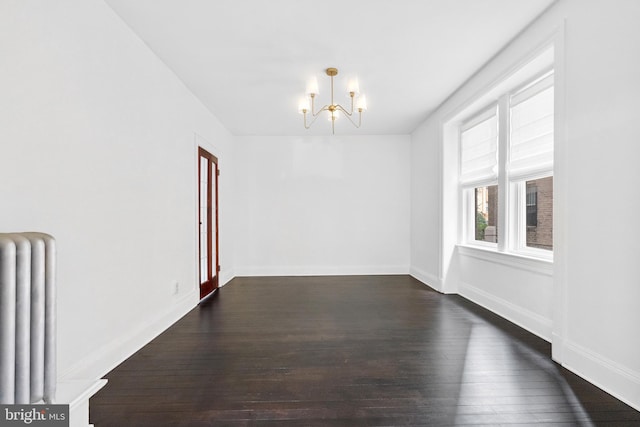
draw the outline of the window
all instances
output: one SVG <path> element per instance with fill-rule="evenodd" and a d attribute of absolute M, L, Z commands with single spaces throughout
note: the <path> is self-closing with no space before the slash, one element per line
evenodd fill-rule
<path fill-rule="evenodd" d="M 552 257 L 553 241 L 553 190 L 554 100 L 553 71 L 548 71 L 512 91 L 501 95 L 494 104 L 474 115 L 460 126 L 460 174 L 459 179 L 461 192 L 464 241 L 468 244 L 489 247 L 502 252 L 518 253 L 545 258 Z"/>

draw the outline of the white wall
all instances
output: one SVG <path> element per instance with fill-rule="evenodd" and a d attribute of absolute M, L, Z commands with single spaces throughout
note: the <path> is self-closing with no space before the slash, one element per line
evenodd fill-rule
<path fill-rule="evenodd" d="M 196 133 L 209 142 L 211 150 L 221 159 L 221 168 L 233 176 L 229 134 L 168 69 L 103 2 L 96 0 L 36 1 L 6 1 L 0 2 L 0 189 L 0 226 L 2 232 L 37 230 L 55 235 L 58 247 L 58 372 L 62 378 L 98 378 L 196 304 L 198 298 L 196 272 Z M 230 179 L 221 178 L 221 243 L 222 265 L 234 265 L 230 223 L 232 190 Z M 175 282 L 179 282 L 180 291 L 174 295 Z"/>
<path fill-rule="evenodd" d="M 589 377 L 606 389 L 612 389 L 640 410 L 640 341 L 638 337 L 640 289 L 640 228 L 638 222 L 640 199 L 636 197 L 640 176 L 637 159 L 640 154 L 638 127 L 640 90 L 640 25 L 640 1 L 618 0 L 613 3 L 595 0 L 590 8 L 579 1 L 567 2 L 563 11 L 567 18 L 566 47 L 566 83 L 567 187 L 563 196 L 566 200 L 567 220 L 565 224 L 566 252 L 566 299 L 559 311 L 564 312 L 564 360 L 567 365 Z"/>
<path fill-rule="evenodd" d="M 553 325 L 553 267 L 535 261 L 507 256 L 490 256 L 482 251 L 459 247 L 453 254 L 456 264 L 456 282 L 457 293 L 495 312 L 544 339 L 551 341 Z"/>
<path fill-rule="evenodd" d="M 500 314 L 543 336 L 552 333 L 554 359 L 635 407 L 640 409 L 640 341 L 636 338 L 640 315 L 637 304 L 640 299 L 640 267 L 636 257 L 640 250 L 640 230 L 637 226 L 640 200 L 635 196 L 640 176 L 635 160 L 640 152 L 636 126 L 640 93 L 640 61 L 637 54 L 640 49 L 640 3 L 632 0 L 618 0 L 614 2 L 566 0 L 558 2 L 467 82 L 418 128 L 412 137 L 412 153 L 423 153 L 421 159 L 414 158 L 412 163 L 433 166 L 433 159 L 425 154 L 441 152 L 445 162 L 440 165 L 439 196 L 420 174 L 413 172 L 412 195 L 412 223 L 437 216 L 443 233 L 439 241 L 423 231 L 412 238 L 412 254 L 438 254 L 445 259 L 450 252 L 458 274 L 451 286 L 467 297 L 488 306 Z M 456 112 L 511 71 L 514 65 L 554 33 L 561 35 L 556 51 L 556 87 L 561 95 L 556 105 L 557 115 L 554 226 L 555 263 L 552 284 L 547 273 L 493 262 L 452 251 L 458 231 L 450 216 L 454 202 L 448 199 L 451 190 L 450 161 L 438 130 Z M 425 276 L 446 277 L 446 262 L 438 265 L 412 257 L 412 269 L 424 270 Z M 430 204 L 426 201 L 438 196 L 444 203 Z"/>
<path fill-rule="evenodd" d="M 441 150 L 439 144 L 424 143 L 428 141 L 438 141 L 440 133 L 438 124 L 435 120 L 424 124 L 412 134 L 411 153 L 411 231 L 410 236 L 411 258 L 411 274 L 423 282 L 442 292 L 442 275 L 440 265 L 440 240 L 441 236 L 440 211 L 439 207 L 441 203 L 440 177 L 441 171 Z"/>
<path fill-rule="evenodd" d="M 236 217 L 240 225 L 237 237 L 236 274 L 241 275 L 375 274 L 409 273 L 409 136 L 336 136 L 321 137 L 235 137 L 236 176 L 238 204 Z"/>

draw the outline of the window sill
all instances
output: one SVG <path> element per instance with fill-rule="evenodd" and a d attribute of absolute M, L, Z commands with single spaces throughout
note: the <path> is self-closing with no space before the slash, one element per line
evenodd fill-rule
<path fill-rule="evenodd" d="M 524 255 L 515 253 L 511 253 L 499 252 L 494 249 L 477 246 L 458 244 L 457 249 L 459 254 L 465 256 L 503 265 L 514 268 L 548 276 L 553 276 L 553 261 Z"/>

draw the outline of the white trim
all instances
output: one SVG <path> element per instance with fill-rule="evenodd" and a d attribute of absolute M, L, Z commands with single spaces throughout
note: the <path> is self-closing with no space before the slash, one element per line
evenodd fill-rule
<path fill-rule="evenodd" d="M 461 241 L 464 244 L 471 246 L 476 246 L 485 248 L 489 250 L 499 250 L 499 244 L 495 242 L 484 241 L 475 239 L 476 225 L 476 217 L 475 194 L 476 188 L 494 186 L 498 186 L 497 182 L 486 185 L 480 185 L 476 187 L 468 188 L 461 188 L 459 191 L 462 202 L 461 205 L 461 211 L 459 215 L 462 219 L 460 226 L 462 230 Z M 497 229 L 501 229 L 499 223 Z"/>
<path fill-rule="evenodd" d="M 185 315 L 198 304 L 198 294 L 193 290 L 176 301 L 173 307 L 153 318 L 148 319 L 136 327 L 129 329 L 121 336 L 96 349 L 77 362 L 60 375 L 58 381 L 65 382 L 80 379 L 90 379 L 101 378 L 129 357 L 163 332 Z"/>
<path fill-rule="evenodd" d="M 408 265 L 372 266 L 328 266 L 254 266 L 236 267 L 236 277 L 261 276 L 316 276 L 339 275 L 408 275 L 410 269 Z"/>
<path fill-rule="evenodd" d="M 199 164 L 200 160 L 199 151 L 200 141 L 208 142 L 198 134 L 194 132 L 193 141 L 194 141 L 193 150 L 193 156 L 194 168 L 192 180 L 194 197 L 193 202 L 194 221 L 193 226 L 193 234 L 192 238 L 193 246 L 194 273 L 195 283 L 191 284 L 194 291 L 199 293 L 200 287 L 200 264 L 199 255 L 200 257 L 199 238 L 200 229 L 199 222 L 199 202 L 200 204 L 199 183 L 200 178 L 199 173 Z"/>
<path fill-rule="evenodd" d="M 502 94 L 498 101 L 498 124 L 499 128 L 498 143 L 498 154 L 499 152 L 498 167 L 499 172 L 498 179 L 498 188 L 497 219 L 498 233 L 502 233 L 498 236 L 498 251 L 505 252 L 508 247 L 508 243 L 511 239 L 510 231 L 509 227 L 513 219 L 510 216 L 508 211 L 512 203 L 508 189 L 507 170 L 510 153 L 510 111 L 508 108 L 508 95 Z"/>
<path fill-rule="evenodd" d="M 488 83 L 480 87 L 464 101 L 457 105 L 443 116 L 442 124 L 458 126 L 470 117 L 474 116 L 476 112 L 480 111 L 492 102 L 496 103 L 500 96 L 513 90 L 518 87 L 524 82 L 528 81 L 543 70 L 553 66 L 555 71 L 555 63 L 556 57 L 555 50 L 556 34 L 557 30 L 554 30 L 525 55 L 506 68 Z M 446 99 L 442 105 L 446 104 L 450 99 Z M 534 71 L 529 70 L 529 65 Z M 440 107 L 433 111 L 439 111 Z M 466 83 L 460 87 L 465 87 Z M 456 91 L 452 96 L 456 95 Z"/>
<path fill-rule="evenodd" d="M 523 86 L 512 91 L 510 95 L 510 100 L 509 104 L 511 108 L 531 98 L 554 85 L 554 76 L 553 67 L 548 70 L 544 71 L 537 77 L 533 79 L 529 83 L 525 83 Z"/>
<path fill-rule="evenodd" d="M 555 311 L 557 307 L 554 304 L 554 313 L 552 339 L 552 352 L 551 359 L 560 364 L 561 364 L 564 359 L 564 354 L 565 342 L 564 337 L 557 333 L 557 319 Z M 555 276 L 554 278 L 554 285 L 555 283 Z M 558 290 L 554 288 L 554 291 Z"/>
<path fill-rule="evenodd" d="M 474 127 L 479 124 L 484 122 L 492 118 L 497 115 L 497 101 L 492 101 L 489 105 L 476 111 L 475 111 L 466 118 L 460 126 L 460 132 L 462 133 Z"/>
<path fill-rule="evenodd" d="M 89 422 L 89 404 L 90 398 L 106 385 L 107 381 L 105 378 L 100 380 L 79 380 L 60 382 L 57 385 L 57 396 L 55 404 L 69 404 L 69 427 L 94 427 Z"/>
<path fill-rule="evenodd" d="M 509 206 L 509 212 L 511 220 L 510 225 L 510 238 L 507 253 L 519 256 L 553 262 L 554 258 L 554 254 L 553 250 L 548 250 L 526 246 L 526 235 L 527 231 L 526 224 L 526 182 L 530 180 L 553 177 L 553 173 L 546 175 L 534 175 L 534 178 L 514 181 L 509 181 L 509 191 L 510 195 L 515 202 Z"/>
<path fill-rule="evenodd" d="M 220 274 L 219 287 L 225 286 L 227 284 L 236 277 L 235 272 L 233 271 L 226 270 L 225 272 L 221 271 Z"/>
<path fill-rule="evenodd" d="M 550 169 L 541 170 L 539 169 L 534 169 L 520 173 L 509 175 L 509 182 L 515 183 L 518 182 L 522 182 L 539 179 L 547 177 L 552 177 L 554 174 L 554 169 L 552 168 Z"/>
<path fill-rule="evenodd" d="M 563 356 L 563 366 L 593 384 L 635 409 L 640 411 L 640 373 L 595 352 L 574 342 L 566 340 L 564 343 Z M 590 374 L 583 374 L 586 372 Z"/>
<path fill-rule="evenodd" d="M 487 178 L 481 179 L 473 181 L 465 182 L 460 182 L 460 188 L 463 190 L 472 190 L 476 188 L 483 187 L 498 185 L 498 179 L 495 177 L 489 177 Z"/>
<path fill-rule="evenodd" d="M 109 380 L 103 379 L 98 380 L 74 380 L 59 382 L 57 383 L 56 398 L 53 404 L 69 404 L 71 410 L 86 401 L 106 385 Z"/>
<path fill-rule="evenodd" d="M 554 286 L 553 301 L 554 339 L 552 343 L 552 359 L 561 364 L 564 359 L 564 345 L 565 339 L 568 335 L 568 324 L 567 315 L 569 311 L 568 302 L 568 258 L 567 247 L 569 226 L 567 228 L 570 208 L 568 202 L 569 198 L 568 167 L 569 160 L 568 149 L 568 124 L 566 118 L 566 68 L 565 41 L 566 23 L 563 18 L 554 34 L 554 104 L 554 171 L 553 232 L 554 262 Z"/>
<path fill-rule="evenodd" d="M 498 297 L 468 283 L 461 282 L 459 286 L 459 294 L 469 300 L 495 313 L 528 331 L 549 342 L 551 341 L 552 325 L 552 320 L 544 317 L 527 309 L 516 305 L 502 298 Z"/>
<path fill-rule="evenodd" d="M 444 252 L 445 238 L 447 231 L 444 227 L 444 213 L 446 208 L 444 198 L 444 186 L 443 171 L 446 169 L 444 164 L 445 156 L 443 144 L 447 139 L 446 133 L 455 131 L 452 127 L 445 128 L 446 123 L 437 122 L 437 144 L 435 144 L 438 159 L 437 166 L 437 198 L 439 209 L 437 209 L 437 222 L 438 230 L 437 235 L 438 239 L 437 244 L 437 255 L 438 269 L 437 273 L 439 281 L 438 286 L 441 292 L 445 290 L 445 277 L 444 272 L 445 256 Z M 456 169 L 454 176 L 458 176 L 458 170 Z M 410 267 L 416 271 L 415 267 L 412 264 Z M 410 197 L 410 202 L 413 203 L 413 197 Z M 459 221 L 456 221 L 456 226 L 458 226 Z"/>
<path fill-rule="evenodd" d="M 442 280 L 436 276 L 420 269 L 411 266 L 409 274 L 417 280 L 433 289 L 438 292 L 442 292 Z"/>
<path fill-rule="evenodd" d="M 539 274 L 551 277 L 553 277 L 553 262 L 548 260 L 540 259 L 507 252 L 500 252 L 479 247 L 467 245 L 457 245 L 458 253 L 463 256 L 471 257 L 485 261 Z"/>

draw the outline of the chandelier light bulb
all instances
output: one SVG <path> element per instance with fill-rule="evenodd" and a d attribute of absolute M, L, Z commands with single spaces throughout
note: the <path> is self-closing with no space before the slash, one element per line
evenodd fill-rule
<path fill-rule="evenodd" d="M 349 80 L 348 87 L 348 91 L 349 93 L 353 93 L 356 95 L 358 95 L 360 91 L 359 87 L 359 83 L 357 78 L 353 78 Z"/>
<path fill-rule="evenodd" d="M 360 95 L 357 100 L 356 107 L 358 110 L 359 111 L 365 111 L 367 110 L 367 106 L 366 95 Z"/>
<path fill-rule="evenodd" d="M 316 77 L 313 77 L 308 83 L 306 92 L 308 95 L 313 94 L 318 94 L 319 91 L 318 86 L 318 82 Z"/>
<path fill-rule="evenodd" d="M 309 98 L 305 98 L 307 97 L 300 99 L 298 110 L 300 114 L 304 114 L 310 111 L 310 105 Z"/>

